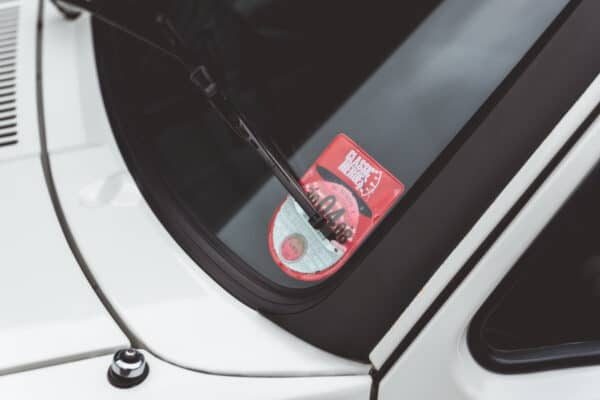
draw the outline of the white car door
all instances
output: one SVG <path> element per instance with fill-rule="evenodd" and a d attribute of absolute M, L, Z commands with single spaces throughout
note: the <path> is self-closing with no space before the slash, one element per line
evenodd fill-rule
<path fill-rule="evenodd" d="M 490 343 L 481 343 L 481 339 L 470 325 L 482 305 L 513 266 L 522 267 L 521 256 L 542 246 L 558 248 L 559 256 L 571 250 L 566 241 L 581 239 L 565 237 L 547 244 L 548 231 L 564 228 L 564 232 L 550 236 L 554 239 L 572 233 L 565 226 L 565 211 L 553 218 L 563 208 L 577 209 L 577 191 L 589 192 L 598 186 L 598 175 L 592 173 L 600 164 L 600 121 L 597 117 L 600 98 L 600 81 L 599 79 L 580 104 L 587 109 L 596 108 L 584 134 L 514 219 L 414 341 L 406 349 L 380 382 L 378 399 L 386 400 L 400 398 L 423 399 L 567 399 L 588 399 L 597 397 L 600 386 L 600 367 L 592 365 L 597 359 L 597 343 L 580 340 L 552 346 L 541 344 L 537 347 L 519 350 L 492 350 Z M 535 275 L 536 283 L 529 286 L 530 301 L 537 301 L 536 296 L 549 295 L 543 289 L 546 284 L 545 274 Z M 554 142 L 576 116 L 573 111 L 548 140 Z M 565 317 L 569 312 L 556 311 L 556 326 L 574 323 Z M 532 169 L 544 152 L 551 152 L 552 142 L 530 160 Z M 505 296 L 510 301 L 510 282 L 493 297 Z M 569 269 L 569 273 L 577 273 L 577 265 L 566 264 L 557 267 Z M 551 307 L 556 303 L 556 299 L 540 299 Z M 570 290 L 563 293 L 557 291 L 556 296 L 573 295 Z M 594 254 L 586 254 L 586 259 L 594 260 Z M 531 315 L 533 325 L 540 316 Z M 554 265 L 547 265 L 549 275 Z M 547 336 L 553 336 L 556 332 L 547 331 Z M 573 313 L 583 312 L 574 308 Z"/>
<path fill-rule="evenodd" d="M 370 355 L 376 369 L 373 397 L 381 400 L 400 399 L 546 399 L 591 399 L 600 397 L 600 367 L 598 363 L 598 344 L 594 337 L 598 324 L 594 319 L 596 289 L 597 241 L 594 199 L 598 197 L 600 156 L 600 77 L 594 82 L 551 133 L 426 286 L 419 296 Z M 472 261 L 472 268 L 427 322 L 418 321 L 428 302 L 441 292 L 442 283 L 466 265 Z M 487 235 L 488 223 L 504 215 L 510 218 L 481 254 L 473 253 L 468 249 L 481 237 Z M 526 338 L 510 335 L 515 332 L 535 332 Z M 422 327 L 416 335 L 413 328 L 420 323 Z M 513 331 L 501 331 L 508 326 L 514 327 Z M 577 273 L 581 278 L 571 279 Z M 581 303 L 584 307 L 571 307 Z"/>
<path fill-rule="evenodd" d="M 583 343 L 564 345 L 553 353 L 551 348 L 538 348 L 534 357 L 549 357 L 545 364 L 536 366 L 522 373 L 505 374 L 487 369 L 476 361 L 468 344 L 469 325 L 481 305 L 515 263 L 569 196 L 585 177 L 600 162 L 600 120 L 596 120 L 577 144 L 483 258 L 418 337 L 407 349 L 382 380 L 379 389 L 379 398 L 384 400 L 400 398 L 425 399 L 441 398 L 448 399 L 589 399 L 598 397 L 600 386 L 600 366 L 583 366 L 590 360 L 561 359 L 565 356 L 577 357 Z M 504 354 L 504 367 L 510 372 L 511 354 Z M 592 345 L 583 349 L 590 352 L 590 357 L 597 356 L 597 348 Z"/>

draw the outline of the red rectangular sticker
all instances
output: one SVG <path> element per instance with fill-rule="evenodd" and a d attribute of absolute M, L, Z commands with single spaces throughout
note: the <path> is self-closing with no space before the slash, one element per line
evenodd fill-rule
<path fill-rule="evenodd" d="M 348 137 L 340 133 L 323 152 L 302 178 L 301 183 L 313 202 L 326 218 L 336 233 L 336 241 L 330 241 L 310 226 L 306 215 L 291 197 L 287 197 L 273 215 L 269 231 L 269 247 L 274 260 L 285 273 L 297 279 L 307 281 L 317 281 L 329 277 L 341 268 L 404 192 L 404 185 Z"/>

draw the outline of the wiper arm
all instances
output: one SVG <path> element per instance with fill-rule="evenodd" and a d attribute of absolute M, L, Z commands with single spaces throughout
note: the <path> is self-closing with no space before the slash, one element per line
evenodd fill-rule
<path fill-rule="evenodd" d="M 333 240 L 335 235 L 326 218 L 313 203 L 302 187 L 297 176 L 283 155 L 264 140 L 258 133 L 251 129 L 246 119 L 226 96 L 207 67 L 207 60 L 201 60 L 188 48 L 167 16 L 152 7 L 152 1 L 148 1 L 141 7 L 132 0 L 51 0 L 69 18 L 75 18 L 79 11 L 85 11 L 102 21 L 142 41 L 174 59 L 186 70 L 192 83 L 201 90 L 209 104 L 217 113 L 230 129 L 255 149 L 290 195 L 308 216 L 309 223 L 327 238 Z"/>

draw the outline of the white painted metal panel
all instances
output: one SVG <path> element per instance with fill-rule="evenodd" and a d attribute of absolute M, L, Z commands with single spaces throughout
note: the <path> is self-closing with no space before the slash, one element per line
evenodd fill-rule
<path fill-rule="evenodd" d="M 600 159 L 600 120 L 598 118 L 554 171 L 481 260 L 382 380 L 378 398 L 384 400 L 404 398 L 411 399 L 439 399 L 452 400 L 475 399 L 479 400 L 498 399 L 528 400 L 533 399 L 556 400 L 568 399 L 572 400 L 597 398 L 600 390 L 600 367 L 595 366 L 516 375 L 502 375 L 485 370 L 475 362 L 466 344 L 466 336 L 469 324 L 478 309 L 537 236 Z"/>
<path fill-rule="evenodd" d="M 138 386 L 130 389 L 116 389 L 108 383 L 106 376 L 111 357 L 102 357 L 4 377 L 0 377 L 0 392 L 3 398 L 18 400 L 60 399 L 67 400 L 76 399 L 97 400 L 103 399 L 152 400 L 176 399 L 183 400 L 368 400 L 370 381 L 369 376 L 293 378 L 253 378 L 217 376 L 198 373 L 176 367 L 146 354 L 150 367 L 150 373 L 147 379 Z"/>
<path fill-rule="evenodd" d="M 48 8 L 44 22 L 43 82 L 47 129 L 53 174 L 62 205 L 76 242 L 100 287 L 119 315 L 139 341 L 151 352 L 170 362 L 196 370 L 225 374 L 271 376 L 345 375 L 366 374 L 370 366 L 339 358 L 318 349 L 293 336 L 234 299 L 206 275 L 186 254 L 168 234 L 142 198 L 120 155 L 105 114 L 95 68 L 89 19 L 82 18 L 74 22 L 64 21 L 53 8 Z"/>
<path fill-rule="evenodd" d="M 0 163 L 0 375 L 4 374 L 111 352 L 116 348 L 127 346 L 127 340 L 102 306 L 80 269 L 67 245 L 49 197 L 40 161 L 37 157 Z"/>

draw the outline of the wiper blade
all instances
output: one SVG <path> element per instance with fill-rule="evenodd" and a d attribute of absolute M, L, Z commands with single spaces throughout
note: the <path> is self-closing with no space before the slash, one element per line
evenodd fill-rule
<path fill-rule="evenodd" d="M 167 16 L 155 7 L 152 0 L 141 2 L 133 0 L 51 0 L 68 18 L 75 18 L 80 11 L 87 12 L 106 23 L 153 47 L 177 61 L 187 72 L 192 83 L 201 90 L 209 104 L 231 130 L 255 149 L 290 195 L 308 216 L 309 223 L 329 240 L 335 239 L 335 231 L 329 226 L 329 222 L 313 203 L 302 187 L 297 176 L 283 155 L 263 139 L 260 134 L 252 129 L 244 116 L 234 105 L 223 92 L 206 65 L 209 60 L 202 60 L 187 46 Z"/>

